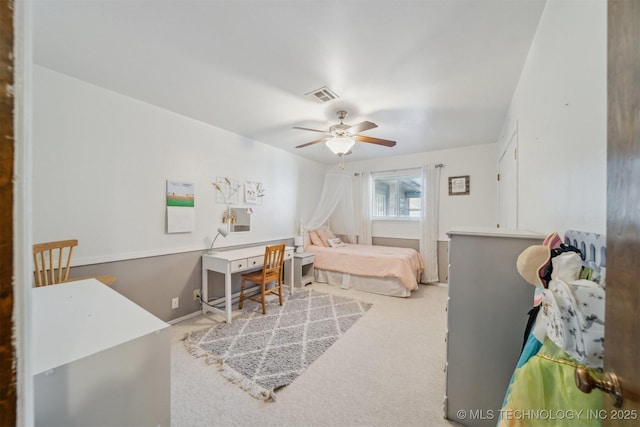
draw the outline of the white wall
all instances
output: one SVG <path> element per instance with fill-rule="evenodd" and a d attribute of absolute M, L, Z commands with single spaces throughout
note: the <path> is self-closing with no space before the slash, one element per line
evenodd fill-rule
<path fill-rule="evenodd" d="M 157 107 L 87 83 L 40 66 L 34 68 L 33 242 L 78 238 L 80 243 L 73 257 L 76 265 L 203 249 L 209 246 L 222 217 L 223 205 L 215 203 L 215 190 L 212 184 L 218 176 L 235 178 L 241 181 L 261 181 L 266 189 L 263 205 L 254 208 L 251 232 L 230 234 L 226 239 L 218 238 L 215 247 L 219 247 L 292 237 L 297 229 L 298 218 L 310 215 L 321 189 L 326 166 Z M 166 234 L 166 179 L 194 182 L 196 226 L 192 233 Z"/>
<path fill-rule="evenodd" d="M 498 152 L 502 152 L 516 122 L 518 126 L 519 142 L 519 228 L 544 233 L 574 229 L 602 233 L 606 233 L 606 138 L 607 6 L 605 1 L 590 1 L 548 0 L 504 124 Z"/>
<path fill-rule="evenodd" d="M 412 155 L 388 157 L 374 160 L 357 162 L 346 162 L 345 170 L 355 172 L 371 172 L 420 167 L 424 164 L 445 164 L 441 171 L 440 194 L 439 240 L 448 240 L 446 233 L 454 227 L 463 226 L 496 227 L 496 187 L 497 189 L 495 156 L 497 144 L 482 144 L 453 149 L 427 152 Z M 373 224 L 373 235 L 377 237 L 391 237 L 417 239 L 419 235 L 419 226 L 418 222 L 396 221 L 378 221 Z M 448 176 L 470 175 L 470 195 L 448 196 Z"/>

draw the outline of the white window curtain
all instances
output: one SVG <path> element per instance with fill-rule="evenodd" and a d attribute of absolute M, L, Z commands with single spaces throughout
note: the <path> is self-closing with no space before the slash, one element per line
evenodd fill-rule
<path fill-rule="evenodd" d="M 420 229 L 420 252 L 422 256 L 424 265 L 424 272 L 422 278 L 423 283 L 431 283 L 439 281 L 438 272 L 437 243 L 439 231 L 439 200 L 440 178 L 440 168 L 430 164 L 422 166 L 422 189 L 423 193 L 421 210 Z"/>
<path fill-rule="evenodd" d="M 372 245 L 372 230 L 371 207 L 371 194 L 372 188 L 371 177 L 371 173 L 365 172 L 360 174 L 360 191 L 361 195 L 360 202 L 361 200 L 360 212 L 361 210 L 360 220 L 358 226 L 359 233 L 358 234 L 358 244 Z"/>
<path fill-rule="evenodd" d="M 331 216 L 335 221 L 331 225 L 335 233 L 342 234 L 348 242 L 356 243 L 356 229 L 354 216 L 353 187 L 353 181 L 354 177 L 351 173 L 328 173 L 325 178 L 321 195 L 314 212 L 312 216 L 304 225 L 304 230 L 313 230 L 321 227 L 327 224 Z"/>

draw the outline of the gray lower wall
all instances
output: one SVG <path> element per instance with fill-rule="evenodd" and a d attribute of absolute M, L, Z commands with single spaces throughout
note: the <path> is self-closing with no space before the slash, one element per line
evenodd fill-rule
<path fill-rule="evenodd" d="M 419 239 L 392 238 L 386 237 L 372 237 L 372 245 L 387 246 L 409 248 L 413 249 L 419 252 L 420 248 Z"/>
<path fill-rule="evenodd" d="M 115 275 L 117 279 L 112 288 L 164 321 L 168 322 L 191 314 L 200 310 L 200 304 L 193 300 L 193 292 L 201 288 L 201 256 L 207 250 L 183 253 L 73 267 L 69 277 L 93 275 Z M 446 283 L 448 279 L 448 241 L 438 241 L 439 275 L 440 282 Z M 380 245 L 412 248 L 419 251 L 419 240 L 373 237 L 373 245 Z M 209 272 L 210 297 L 224 296 L 224 279 L 222 274 Z M 226 248 L 227 250 L 262 244 L 282 243 L 280 240 Z M 171 309 L 171 300 L 179 297 L 179 308 Z M 239 290 L 239 277 L 234 276 L 233 291 Z M 288 245 L 293 246 L 293 239 L 283 241 Z"/>
<path fill-rule="evenodd" d="M 73 267 L 69 277 L 93 275 L 104 275 L 109 274 L 117 277 L 116 281 L 111 287 L 160 319 L 167 322 L 189 315 L 200 310 L 200 304 L 193 300 L 193 292 L 201 288 L 201 274 L 202 268 L 201 257 L 207 250 L 199 251 L 104 263 Z M 210 273 L 209 279 L 211 296 L 224 296 L 224 279 L 222 274 Z M 283 241 L 275 241 L 256 243 L 248 245 L 225 248 L 227 250 L 250 246 L 283 243 L 293 246 L 293 238 Z M 176 310 L 171 308 L 171 300 L 179 297 L 179 306 Z M 239 277 L 234 283 L 234 288 L 239 288 Z"/>

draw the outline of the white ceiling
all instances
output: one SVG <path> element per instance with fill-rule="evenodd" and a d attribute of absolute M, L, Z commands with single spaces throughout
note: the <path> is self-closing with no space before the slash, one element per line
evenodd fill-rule
<path fill-rule="evenodd" d="M 348 160 L 358 160 L 496 142 L 545 3 L 545 0 L 339 0 L 165 0 L 161 1 L 119 0 L 34 0 L 34 59 L 37 64 L 323 163 L 336 163 L 336 158 L 322 143 L 296 150 L 295 146 L 319 138 L 321 134 L 291 128 L 297 126 L 325 129 L 338 122 L 334 113 L 343 108 L 350 113 L 344 123 L 355 124 L 368 119 L 380 127 L 362 133 L 368 136 L 398 141 L 393 149 L 359 142 Z M 310 100 L 304 94 L 324 86 L 331 88 L 341 99 L 321 105 Z"/>

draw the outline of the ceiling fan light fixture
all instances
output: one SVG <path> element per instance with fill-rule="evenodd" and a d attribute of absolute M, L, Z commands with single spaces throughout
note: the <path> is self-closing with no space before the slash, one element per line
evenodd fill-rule
<path fill-rule="evenodd" d="M 339 156 L 346 155 L 344 154 L 348 153 L 355 144 L 355 140 L 349 137 L 341 136 L 337 136 L 330 139 L 325 142 L 326 146 L 335 154 Z"/>

